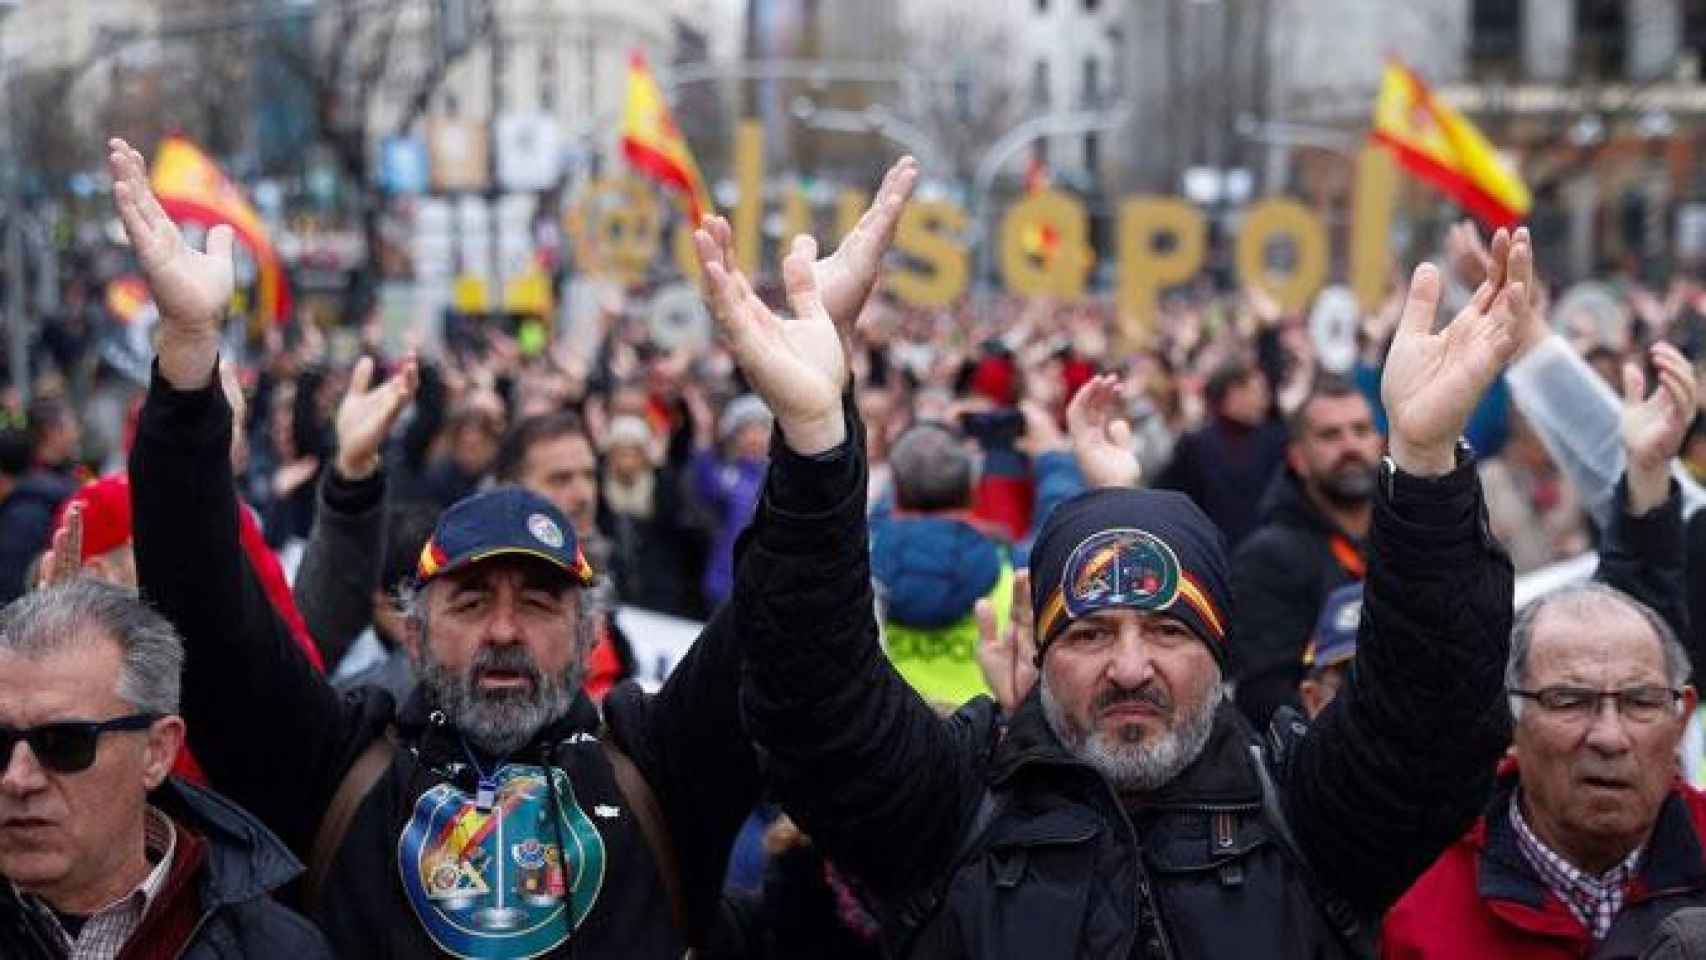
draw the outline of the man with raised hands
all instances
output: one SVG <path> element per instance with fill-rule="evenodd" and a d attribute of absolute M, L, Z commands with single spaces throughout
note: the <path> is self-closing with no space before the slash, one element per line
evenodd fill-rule
<path fill-rule="evenodd" d="M 766 555 L 742 560 L 748 576 L 655 697 L 624 684 L 605 699 L 603 720 L 581 690 L 578 676 L 593 620 L 582 601 L 593 572 L 578 549 L 574 527 L 550 502 L 516 487 L 467 497 L 445 511 L 423 552 L 406 603 L 405 635 L 420 682 L 407 703 L 373 687 L 338 696 L 290 647 L 237 554 L 227 444 L 231 413 L 212 380 L 225 308 L 232 290 L 231 232 L 215 227 L 205 253 L 192 250 L 153 199 L 140 154 L 115 139 L 110 156 L 116 206 L 161 313 L 158 357 L 132 457 L 137 566 L 142 589 L 186 638 L 184 712 L 209 779 L 267 823 L 310 866 L 302 903 L 341 954 L 354 957 L 678 957 L 711 926 L 730 842 L 759 794 L 758 764 L 737 717 L 739 646 L 751 615 L 786 605 L 797 623 L 824 624 L 846 616 L 819 596 L 783 595 L 789 576 Z M 865 305 L 917 172 L 909 160 L 891 170 L 872 209 L 834 255 L 820 261 L 789 259 L 790 292 L 803 271 L 812 278 L 811 329 L 731 323 L 725 327 L 746 377 L 776 413 L 781 436 L 765 494 L 792 538 L 817 538 L 818 556 L 854 554 L 863 543 L 825 538 L 810 525 L 815 495 L 852 460 L 824 456 L 845 446 L 839 386 L 809 375 Z M 729 226 L 717 219 L 708 229 L 726 238 Z"/>
<path fill-rule="evenodd" d="M 792 378 L 783 431 L 799 453 L 815 451 L 817 490 L 767 494 L 749 533 L 736 587 L 746 599 L 741 709 L 777 796 L 827 857 L 872 895 L 895 955 L 939 957 L 1331 957 L 1369 954 L 1380 915 L 1472 820 L 1488 794 L 1509 726 L 1499 706 L 1512 614 L 1512 566 L 1489 532 L 1472 456 L 1458 441 L 1471 411 L 1514 351 L 1513 330 L 1530 312 L 1532 248 L 1526 235 L 1496 237 L 1493 275 L 1452 322 L 1435 331 L 1442 278 L 1431 264 L 1418 267 L 1381 385 L 1393 438 L 1376 493 L 1359 661 L 1338 701 L 1311 725 L 1289 713 L 1264 737 L 1251 730 L 1226 695 L 1226 650 L 1238 637 L 1223 537 L 1196 505 L 1177 493 L 1101 487 L 1060 504 L 1045 522 L 1031 557 L 1029 580 L 1037 681 L 1008 716 L 981 697 L 943 721 L 897 675 L 879 651 L 865 547 L 820 563 L 821 540 L 864 542 L 864 471 L 858 425 L 844 425 L 845 359 L 811 298 L 810 240 L 797 240 L 787 278 L 795 319 L 777 318 L 751 292 L 717 230 L 696 237 L 718 318 L 743 359 L 787 343 L 814 361 L 766 364 L 765 376 Z M 834 614 L 806 623 L 792 611 L 806 600 Z M 800 446 L 786 424 L 814 424 L 811 442 Z M 1007 688 L 1030 683 L 1029 671 L 1009 670 Z"/>

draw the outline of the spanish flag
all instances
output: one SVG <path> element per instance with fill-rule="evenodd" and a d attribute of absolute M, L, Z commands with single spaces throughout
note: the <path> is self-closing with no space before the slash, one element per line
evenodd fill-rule
<path fill-rule="evenodd" d="M 1399 163 L 1417 177 L 1437 187 L 1489 227 L 1514 226 L 1531 208 L 1530 194 L 1516 172 L 1508 168 L 1482 133 L 1463 115 L 1435 97 L 1415 73 L 1398 62 L 1388 62 L 1374 109 L 1372 138 L 1393 150 Z"/>
<path fill-rule="evenodd" d="M 676 124 L 662 91 L 641 53 L 635 50 L 630 56 L 622 141 L 623 152 L 629 163 L 645 175 L 681 193 L 686 201 L 691 222 L 696 225 L 702 217 L 713 211 L 713 205 L 687 143 Z"/>
<path fill-rule="evenodd" d="M 259 316 L 284 324 L 290 317 L 291 299 L 282 264 L 259 217 L 239 189 L 202 150 L 182 136 L 173 135 L 162 141 L 153 164 L 152 186 L 164 212 L 175 220 L 195 222 L 209 228 L 220 223 L 229 224 L 255 260 L 258 274 L 256 300 Z"/>

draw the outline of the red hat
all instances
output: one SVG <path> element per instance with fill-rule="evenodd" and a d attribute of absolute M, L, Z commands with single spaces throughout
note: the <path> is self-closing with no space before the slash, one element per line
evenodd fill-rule
<path fill-rule="evenodd" d="M 130 491 L 127 473 L 119 472 L 90 481 L 62 503 L 55 516 L 55 530 L 63 524 L 66 510 L 74 503 L 83 503 L 83 532 L 81 561 L 86 562 L 132 541 L 132 517 Z"/>

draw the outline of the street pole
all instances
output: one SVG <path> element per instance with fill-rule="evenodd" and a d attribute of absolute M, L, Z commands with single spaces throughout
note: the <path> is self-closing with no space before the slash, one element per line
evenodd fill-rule
<path fill-rule="evenodd" d="M 5 128 L 7 171 L 5 190 L 6 268 L 8 282 L 7 315 L 9 333 L 10 377 L 22 403 L 28 404 L 30 397 L 28 346 L 30 340 L 24 308 L 27 297 L 27 282 L 24 274 L 21 189 L 22 157 L 14 122 L 14 99 L 11 81 L 13 70 L 11 60 L 0 42 L 0 96 L 4 96 L 4 104 L 0 106 L 0 122 Z M 0 28 L 17 6 L 17 0 L 0 1 Z"/>

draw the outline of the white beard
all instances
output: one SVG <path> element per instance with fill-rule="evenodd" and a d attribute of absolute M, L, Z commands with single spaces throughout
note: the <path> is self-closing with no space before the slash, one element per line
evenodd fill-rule
<path fill-rule="evenodd" d="M 1129 740 L 1096 728 L 1087 735 L 1070 724 L 1050 689 L 1045 671 L 1041 678 L 1041 700 L 1046 719 L 1051 729 L 1073 755 L 1094 767 L 1121 792 L 1147 793 L 1158 789 L 1171 781 L 1200 756 L 1212 732 L 1214 716 L 1227 694 L 1225 684 L 1216 682 L 1203 702 L 1197 708 L 1178 712 L 1173 726 L 1155 738 Z"/>

